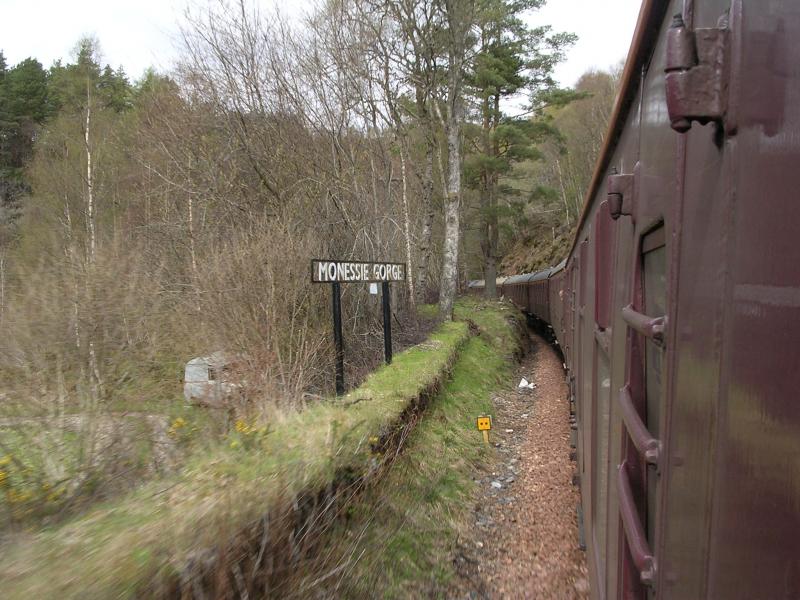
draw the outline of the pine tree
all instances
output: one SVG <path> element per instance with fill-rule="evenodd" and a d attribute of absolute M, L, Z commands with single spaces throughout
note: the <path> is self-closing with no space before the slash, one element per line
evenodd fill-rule
<path fill-rule="evenodd" d="M 11 126 L 11 118 L 8 107 L 6 88 L 7 65 L 6 60 L 2 51 L 0 51 L 0 178 L 3 177 L 2 173 L 9 160 L 9 145 L 10 137 L 9 130 Z"/>
<path fill-rule="evenodd" d="M 47 73 L 39 61 L 32 58 L 27 58 L 8 71 L 5 76 L 5 85 L 8 109 L 13 118 L 19 122 L 26 119 L 38 124 L 42 124 L 49 115 Z"/>
<path fill-rule="evenodd" d="M 121 66 L 115 71 L 107 64 L 99 77 L 97 85 L 103 106 L 118 112 L 122 112 L 132 107 L 132 89 L 124 70 Z"/>
<path fill-rule="evenodd" d="M 0 50 L 0 216 L 0 223 L 5 220 L 5 207 L 10 201 L 10 189 L 9 174 L 11 150 L 11 141 L 14 129 L 8 106 L 6 87 L 7 65 L 4 55 Z"/>
<path fill-rule="evenodd" d="M 98 51 L 98 41 L 92 38 L 84 38 L 79 41 L 75 51 L 76 59 L 75 63 L 63 65 L 58 61 L 52 66 L 50 74 L 51 82 L 51 90 L 55 107 L 59 110 L 65 110 L 69 112 L 82 112 L 86 110 L 87 104 L 95 99 L 95 92 L 99 85 L 101 70 L 100 66 L 96 59 Z"/>
<path fill-rule="evenodd" d="M 0 137 L 2 137 L 2 149 L 0 149 L 0 163 L 7 169 L 20 169 L 29 158 L 32 152 L 36 127 L 45 121 L 48 115 L 47 100 L 47 75 L 39 62 L 29 57 L 4 73 L 2 77 L 2 89 L 0 89 Z"/>
<path fill-rule="evenodd" d="M 539 8 L 544 4 L 543 0 L 482 0 L 478 11 L 476 48 L 468 83 L 474 101 L 478 108 L 479 122 L 466 132 L 472 139 L 472 151 L 465 163 L 465 179 L 468 186 L 479 191 L 480 196 L 481 246 L 487 297 L 495 297 L 500 219 L 504 211 L 499 198 L 513 196 L 514 190 L 509 186 L 501 184 L 502 179 L 511 175 L 515 164 L 540 157 L 536 144 L 542 141 L 547 128 L 525 116 L 512 117 L 503 112 L 503 101 L 522 94 L 528 95 L 534 108 L 539 107 L 545 97 L 553 97 L 557 87 L 552 75 L 554 66 L 562 59 L 564 48 L 574 42 L 575 36 L 568 34 L 553 34 L 549 27 L 530 28 L 523 19 L 524 14 Z M 559 94 L 563 101 L 568 100 L 569 94 Z"/>
<path fill-rule="evenodd" d="M 48 116 L 48 104 L 47 73 L 36 59 L 28 58 L 8 70 L 5 58 L 0 55 L 0 126 L 0 200 L 5 210 L 4 221 L 13 221 L 18 211 L 18 199 L 28 188 L 23 177 L 23 168 L 32 156 L 34 142 L 38 128 Z"/>

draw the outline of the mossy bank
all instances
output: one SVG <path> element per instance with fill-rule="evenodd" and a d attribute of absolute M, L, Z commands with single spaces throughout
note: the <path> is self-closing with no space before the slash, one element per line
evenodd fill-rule
<path fill-rule="evenodd" d="M 427 341 L 396 356 L 394 362 L 371 375 L 361 387 L 341 399 L 323 403 L 266 425 L 241 423 L 230 441 L 201 449 L 178 476 L 146 484 L 129 495 L 48 530 L 19 534 L 4 544 L 0 566 L 5 598 L 107 598 L 159 596 L 261 597 L 267 595 L 306 595 L 339 585 L 343 595 L 360 596 L 379 587 L 388 595 L 410 594 L 424 572 L 426 590 L 445 585 L 450 574 L 438 558 L 445 555 L 459 529 L 470 490 L 472 467 L 486 451 L 474 436 L 474 417 L 491 409 L 490 393 L 508 374 L 520 345 L 521 316 L 508 305 L 464 300 L 459 304 L 454 322 L 443 323 Z M 375 543 L 357 558 L 345 554 L 354 527 L 365 529 L 349 546 Z"/>
<path fill-rule="evenodd" d="M 448 380 L 406 442 L 404 453 L 398 457 L 379 485 L 371 486 L 349 509 L 347 519 L 340 520 L 326 533 L 324 565 L 316 560 L 297 591 L 298 598 L 313 595 L 346 598 L 397 598 L 446 597 L 455 573 L 453 557 L 460 536 L 470 524 L 475 472 L 493 449 L 484 445 L 481 434 L 476 430 L 476 416 L 493 413 L 492 394 L 506 387 L 526 340 L 524 321 L 520 313 L 507 304 L 464 300 L 457 305 L 456 318 L 469 321 L 477 334 L 466 342 Z"/>

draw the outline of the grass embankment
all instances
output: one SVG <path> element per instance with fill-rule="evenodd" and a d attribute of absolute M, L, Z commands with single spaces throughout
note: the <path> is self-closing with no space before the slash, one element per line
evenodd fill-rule
<path fill-rule="evenodd" d="M 469 524 L 472 493 L 476 484 L 473 479 L 478 465 L 492 451 L 485 446 L 475 424 L 477 415 L 492 412 L 491 392 L 505 387 L 515 364 L 515 354 L 521 350 L 521 333 L 525 326 L 520 314 L 507 304 L 487 303 L 472 299 L 462 299 L 457 307 L 456 317 L 470 320 L 479 329 L 480 335 L 470 338 L 461 352 L 450 378 L 409 437 L 403 455 L 398 458 L 379 485 L 370 487 L 350 511 L 350 520 L 340 521 L 326 537 L 325 544 L 332 548 L 324 571 L 342 570 L 333 582 L 325 582 L 326 592 L 345 598 L 385 598 L 446 597 L 448 586 L 455 573 L 452 560 L 459 535 Z"/>
<path fill-rule="evenodd" d="M 218 597 L 226 588 L 266 586 L 286 578 L 285 562 L 297 563 L 308 551 L 315 535 L 307 535 L 326 512 L 335 512 L 346 497 L 396 455 L 397 446 L 405 439 L 416 407 L 437 392 L 470 334 L 466 322 L 443 323 L 426 342 L 398 354 L 391 366 L 384 366 L 369 377 L 361 387 L 339 400 L 320 404 L 265 427 L 239 422 L 236 434 L 223 445 L 213 445 L 196 454 L 176 477 L 148 483 L 120 500 L 100 506 L 60 526 L 33 533 L 18 535 L 4 544 L 0 561 L 0 577 L 5 598 L 95 598 L 173 595 L 180 589 L 189 594 L 205 588 Z M 257 556 L 239 557 L 231 554 L 244 549 L 233 541 L 255 535 L 264 540 Z M 264 581 L 255 581 L 264 564 L 249 565 L 252 560 L 268 562 L 270 574 Z"/>
<path fill-rule="evenodd" d="M 205 447 L 210 436 L 224 436 L 226 423 L 206 409 L 183 403 L 183 397 L 176 394 L 171 403 L 163 402 L 160 412 L 90 411 L 86 413 L 65 411 L 57 416 L 20 416 L 0 418 L 0 537 L 9 529 L 34 527 L 39 524 L 63 521 L 83 511 L 93 504 L 119 497 L 149 479 L 178 471 L 183 460 L 199 447 Z M 154 402 L 144 407 L 152 410 Z"/>

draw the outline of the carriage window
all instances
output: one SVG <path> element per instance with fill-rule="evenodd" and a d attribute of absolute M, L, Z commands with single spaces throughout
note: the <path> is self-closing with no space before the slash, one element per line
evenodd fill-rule
<path fill-rule="evenodd" d="M 664 243 L 664 228 L 663 227 L 643 238 L 643 259 L 644 311 L 648 316 L 657 317 L 666 315 L 666 247 Z M 660 438 L 660 425 L 663 385 L 662 381 L 664 350 L 648 339 L 645 346 L 646 427 L 654 437 Z M 648 468 L 647 483 L 647 534 L 652 547 L 655 542 L 658 474 L 652 466 Z"/>

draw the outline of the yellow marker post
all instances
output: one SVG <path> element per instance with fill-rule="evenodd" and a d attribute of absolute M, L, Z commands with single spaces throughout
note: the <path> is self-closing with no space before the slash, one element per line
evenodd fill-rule
<path fill-rule="evenodd" d="M 477 418 L 477 429 L 482 432 L 485 444 L 489 446 L 489 431 L 491 428 L 491 416 L 482 415 Z"/>

